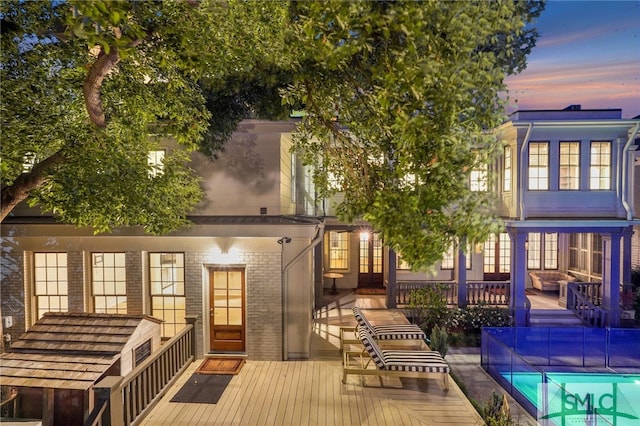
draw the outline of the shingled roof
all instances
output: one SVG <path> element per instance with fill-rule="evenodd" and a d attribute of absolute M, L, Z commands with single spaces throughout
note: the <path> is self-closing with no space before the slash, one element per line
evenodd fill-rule
<path fill-rule="evenodd" d="M 161 322 L 158 319 L 144 315 L 101 314 L 89 313 L 46 313 L 43 317 L 18 339 L 14 341 L 8 353 L 0 354 L 0 381 L 3 385 L 87 390 L 118 360 L 124 347 L 143 320 Z"/>

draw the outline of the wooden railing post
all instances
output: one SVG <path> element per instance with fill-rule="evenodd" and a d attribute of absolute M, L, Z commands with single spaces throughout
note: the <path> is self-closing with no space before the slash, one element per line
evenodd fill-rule
<path fill-rule="evenodd" d="M 190 315 L 185 317 L 186 322 L 188 325 L 192 325 L 192 329 L 190 335 L 190 351 L 192 352 L 189 354 L 195 358 L 193 359 L 197 358 L 196 345 L 196 326 L 195 324 L 199 316 L 195 315 Z"/>
<path fill-rule="evenodd" d="M 94 391 L 96 403 L 98 403 L 103 400 L 107 400 L 108 404 L 107 409 L 103 412 L 102 419 L 102 425 L 115 426 L 123 426 L 124 424 L 123 397 L 122 399 L 121 384 L 124 378 L 120 376 L 107 376 L 95 385 L 93 389 Z"/>

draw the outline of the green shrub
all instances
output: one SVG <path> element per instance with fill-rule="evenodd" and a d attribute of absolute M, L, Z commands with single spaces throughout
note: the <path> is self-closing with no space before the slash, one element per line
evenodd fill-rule
<path fill-rule="evenodd" d="M 448 333 L 437 325 L 435 325 L 432 330 L 430 337 L 430 344 L 429 342 L 430 349 L 439 352 L 444 359 L 448 351 Z"/>
<path fill-rule="evenodd" d="M 505 395 L 497 393 L 494 391 L 486 402 L 480 413 L 487 425 L 488 426 L 504 426 L 515 425 L 516 423 L 511 417 L 510 410 Z"/>
<path fill-rule="evenodd" d="M 434 284 L 436 285 L 423 287 L 417 290 L 413 290 L 409 295 L 409 302 L 407 306 L 408 315 L 412 318 L 414 323 L 417 324 L 429 335 L 434 327 L 438 325 L 441 327 L 446 325 L 449 321 L 450 311 L 447 306 L 446 294 L 448 286 L 442 284 Z"/>

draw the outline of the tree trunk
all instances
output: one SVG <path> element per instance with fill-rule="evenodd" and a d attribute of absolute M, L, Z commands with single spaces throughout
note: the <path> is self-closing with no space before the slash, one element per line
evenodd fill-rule
<path fill-rule="evenodd" d="M 97 59 L 91 67 L 83 85 L 83 92 L 85 100 L 85 104 L 91 121 L 100 128 L 106 128 L 107 122 L 104 112 L 101 99 L 100 90 L 104 79 L 120 60 L 117 48 L 112 45 L 108 54 L 105 54 L 102 50 Z"/>
<path fill-rule="evenodd" d="M 2 188 L 1 195 L 0 222 L 4 221 L 5 217 L 21 202 L 27 199 L 31 191 L 38 188 L 43 185 L 47 178 L 51 169 L 56 165 L 64 162 L 64 155 L 62 150 L 57 152 L 43 161 L 35 165 L 30 172 L 21 174 L 10 186 L 6 186 Z"/>

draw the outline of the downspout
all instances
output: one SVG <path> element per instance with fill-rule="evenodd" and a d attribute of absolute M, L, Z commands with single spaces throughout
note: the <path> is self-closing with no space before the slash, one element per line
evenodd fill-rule
<path fill-rule="evenodd" d="M 622 184 L 622 203 L 625 210 L 627 214 L 627 220 L 633 220 L 633 213 L 628 201 L 628 192 L 629 167 L 628 152 L 631 145 L 634 141 L 640 127 L 640 123 L 637 123 L 626 143 L 623 149 L 622 158 L 623 163 L 622 166 L 623 175 Z"/>
<path fill-rule="evenodd" d="M 315 248 L 323 239 L 324 229 L 324 221 L 316 226 L 316 233 L 309 245 L 303 249 L 290 261 L 282 267 L 281 275 L 282 287 L 283 290 L 282 295 L 282 310 L 283 308 L 282 322 L 283 356 L 283 360 L 288 360 L 288 346 L 286 329 L 287 323 L 287 306 L 288 300 L 287 296 L 288 292 L 288 282 L 285 278 L 287 272 L 294 264 L 311 250 Z"/>
<path fill-rule="evenodd" d="M 520 168 L 517 174 L 520 181 L 518 187 L 518 193 L 519 191 L 518 199 L 520 214 L 520 220 L 523 221 L 524 219 L 524 199 L 523 201 L 524 187 L 523 177 L 524 169 L 524 151 L 528 144 L 533 126 L 533 123 L 529 123 L 525 136 L 520 149 Z"/>

